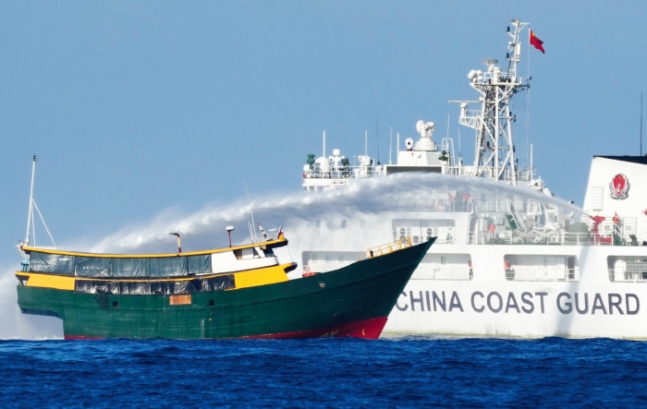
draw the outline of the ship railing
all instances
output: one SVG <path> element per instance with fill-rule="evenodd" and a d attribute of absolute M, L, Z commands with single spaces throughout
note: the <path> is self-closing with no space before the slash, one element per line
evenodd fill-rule
<path fill-rule="evenodd" d="M 452 166 L 448 166 L 446 172 L 449 174 L 461 176 L 476 177 L 479 175 L 488 175 L 489 178 L 494 178 L 495 172 L 494 167 L 490 166 L 483 166 L 476 168 L 473 166 L 456 165 Z M 518 182 L 528 182 L 533 181 L 532 175 L 536 173 L 533 168 L 522 166 L 517 166 L 516 171 L 516 176 L 514 179 Z M 505 168 L 503 171 L 503 175 L 499 180 L 509 182 L 513 180 L 513 173 L 510 168 Z"/>
<path fill-rule="evenodd" d="M 306 179 L 340 179 L 363 178 L 370 178 L 382 174 L 383 170 L 381 165 L 349 165 L 347 166 L 334 167 L 326 171 L 316 168 L 307 171 L 302 175 Z"/>
<path fill-rule="evenodd" d="M 352 167 L 347 169 L 338 169 L 325 172 L 324 171 L 314 170 L 308 171 L 304 174 L 304 178 L 309 179 L 309 178 L 316 179 L 344 179 L 353 177 Z"/>
<path fill-rule="evenodd" d="M 517 266 L 513 268 L 509 268 L 505 270 L 506 280 L 511 281 L 543 282 L 558 281 L 568 281 L 575 280 L 577 272 L 575 268 L 565 266 L 562 268 L 542 268 L 542 266 L 528 265 L 523 266 Z"/>
<path fill-rule="evenodd" d="M 366 254 L 366 258 L 371 258 L 376 257 L 394 252 L 412 246 L 412 241 L 410 237 L 399 239 L 391 243 L 380 245 L 367 249 Z"/>
<path fill-rule="evenodd" d="M 538 243 L 549 245 L 562 245 L 566 246 L 571 245 L 588 245 L 597 244 L 592 239 L 591 235 L 587 232 L 571 232 L 557 231 L 546 235 L 541 241 L 538 241 Z"/>
<path fill-rule="evenodd" d="M 413 245 L 418 245 L 416 244 L 422 243 L 426 241 L 431 240 L 432 237 L 436 237 L 435 244 L 455 244 L 457 241 L 455 237 L 450 234 L 444 236 L 437 235 L 437 236 L 426 234 L 428 235 L 414 235 L 409 237 Z M 400 236 L 400 240 L 406 240 L 404 236 Z M 394 237 L 398 237 L 395 234 Z"/>
<path fill-rule="evenodd" d="M 466 126 L 476 129 L 478 129 L 482 123 L 481 116 L 481 110 L 467 109 L 463 111 L 462 110 L 459 119 L 459 123 Z"/>
<path fill-rule="evenodd" d="M 432 271 L 432 278 L 436 280 L 468 280 L 472 279 L 473 274 L 468 267 L 449 267 L 447 268 L 437 268 Z"/>
<path fill-rule="evenodd" d="M 444 237 L 438 236 L 437 240 L 436 240 L 435 244 L 456 244 L 457 242 L 457 238 L 449 234 L 448 235 Z"/>
<path fill-rule="evenodd" d="M 468 236 L 468 244 L 493 245 L 512 245 L 523 244 L 540 245 L 581 246 L 586 245 L 609 246 L 620 245 L 614 242 L 613 237 L 595 236 L 587 232 L 542 231 L 543 230 L 529 230 L 531 231 L 514 234 L 510 232 L 504 232 L 491 237 L 487 232 L 476 233 L 472 231 Z"/>

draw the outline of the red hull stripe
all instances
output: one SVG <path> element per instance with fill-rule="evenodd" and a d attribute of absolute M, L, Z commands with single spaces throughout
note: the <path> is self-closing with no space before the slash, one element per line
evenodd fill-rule
<path fill-rule="evenodd" d="M 387 321 L 387 317 L 378 317 L 365 320 L 357 321 L 327 328 L 307 330 L 272 334 L 267 334 L 242 337 L 248 339 L 284 339 L 307 338 L 332 337 L 348 337 L 370 339 L 377 339 L 381 333 Z"/>
<path fill-rule="evenodd" d="M 246 339 L 287 339 L 308 338 L 331 337 L 347 337 L 369 339 L 377 339 L 380 335 L 387 321 L 387 317 L 378 317 L 354 322 L 326 328 L 306 330 L 271 334 L 265 334 L 240 337 Z M 65 340 L 96 340 L 105 339 L 105 337 L 97 337 L 78 335 L 69 335 L 65 334 Z"/>

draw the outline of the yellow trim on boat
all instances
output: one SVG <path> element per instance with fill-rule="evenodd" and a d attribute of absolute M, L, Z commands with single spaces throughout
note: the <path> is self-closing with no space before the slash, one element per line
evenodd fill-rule
<path fill-rule="evenodd" d="M 26 246 L 21 249 L 27 252 L 34 251 L 49 254 L 63 255 L 83 257 L 108 258 L 152 258 L 175 257 L 189 256 L 204 255 L 216 253 L 221 253 L 241 249 L 259 247 L 264 249 L 269 246 L 271 247 L 277 244 L 286 242 L 287 240 L 283 236 L 280 238 L 263 242 L 253 243 L 230 247 L 198 251 L 178 253 L 152 254 L 107 254 L 80 252 L 41 248 L 31 247 Z"/>
<path fill-rule="evenodd" d="M 21 273 L 16 273 L 17 277 L 27 277 L 28 279 L 25 285 L 31 287 L 40 287 L 63 290 L 74 290 L 76 277 L 65 276 L 45 274 L 24 273 L 20 272 Z"/>
<path fill-rule="evenodd" d="M 189 276 L 156 278 L 150 277 L 140 279 L 136 278 L 102 277 L 83 277 L 56 275 L 49 273 L 19 272 L 15 273 L 18 278 L 22 279 L 26 278 L 25 282 L 25 286 L 38 287 L 74 291 L 75 287 L 75 280 L 85 281 L 128 282 L 174 282 L 188 281 L 198 279 L 207 279 L 219 276 L 228 275 L 233 275 L 235 280 L 235 287 L 231 290 L 270 284 L 288 280 L 286 272 L 294 264 L 288 263 L 284 264 L 251 270 L 194 276 Z"/>
<path fill-rule="evenodd" d="M 235 289 L 245 288 L 265 285 L 288 281 L 288 278 L 286 272 L 286 264 L 257 270 L 253 270 L 238 272 L 234 274 L 235 284 Z"/>

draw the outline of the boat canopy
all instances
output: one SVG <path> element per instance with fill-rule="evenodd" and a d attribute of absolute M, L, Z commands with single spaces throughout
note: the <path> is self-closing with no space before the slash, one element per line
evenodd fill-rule
<path fill-rule="evenodd" d="M 66 254 L 56 254 L 34 250 L 30 250 L 29 272 L 48 273 L 81 277 L 136 277 L 140 278 L 153 277 L 177 277 L 208 273 L 213 272 L 211 254 L 205 254 L 185 256 L 145 257 L 97 257 Z"/>

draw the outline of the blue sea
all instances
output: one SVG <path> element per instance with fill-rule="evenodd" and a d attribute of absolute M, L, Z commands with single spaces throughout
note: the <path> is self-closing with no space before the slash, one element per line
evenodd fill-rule
<path fill-rule="evenodd" d="M 374 341 L 347 339 L 193 341 L 152 340 L 148 341 L 113 340 L 99 341 L 0 341 L 0 367 L 4 375 L 0 381 L 0 407 L 114 408 L 118 407 L 221 408 L 341 408 L 506 407 L 647 407 L 647 343 L 604 339 L 572 340 L 553 338 L 534 340 L 421 338 L 387 338 Z"/>

